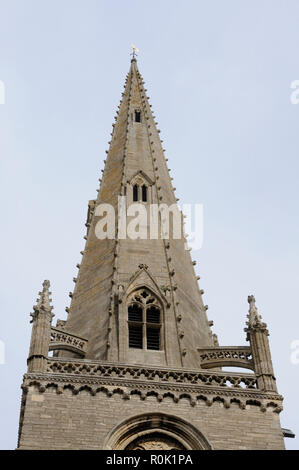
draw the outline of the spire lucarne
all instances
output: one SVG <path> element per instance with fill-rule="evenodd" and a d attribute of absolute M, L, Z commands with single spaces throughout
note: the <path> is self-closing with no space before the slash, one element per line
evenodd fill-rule
<path fill-rule="evenodd" d="M 182 221 L 156 123 L 134 55 L 113 127 L 112 136 L 96 200 L 91 200 L 88 205 L 86 242 L 71 298 L 67 321 L 58 320 L 54 327 L 48 280 L 44 283 L 32 315 L 32 331 L 27 372 L 23 377 L 18 449 L 73 449 L 152 450 L 267 449 L 284 449 L 283 434 L 278 415 L 282 408 L 282 397 L 278 394 L 271 358 L 267 326 L 260 318 L 253 295 L 248 297 L 249 313 L 245 330 L 249 346 L 220 346 L 216 335 L 212 334 L 199 286 L 185 236 L 176 238 L 173 232 L 175 216 Z M 153 205 L 174 208 L 168 237 L 151 237 L 149 220 Z M 102 207 L 114 210 L 116 223 L 110 238 L 99 236 L 99 225 L 103 224 Z M 136 208 L 147 215 L 138 225 L 148 235 L 142 239 L 130 236 Z M 157 225 L 160 231 L 166 213 L 160 211 Z M 235 368 L 233 372 L 223 371 L 224 367 Z"/>
<path fill-rule="evenodd" d="M 144 180 L 149 189 L 149 198 L 152 203 L 172 205 L 177 203 L 157 126 L 149 102 L 143 80 L 138 70 L 137 61 L 133 57 L 122 98 L 113 127 L 112 137 L 108 151 L 97 200 L 89 204 L 90 209 L 87 224 L 87 239 L 70 307 L 66 328 L 87 338 L 89 343 L 87 357 L 91 358 L 134 362 L 138 361 L 138 354 L 129 350 L 126 339 L 121 332 L 126 329 L 127 315 L 125 304 L 120 303 L 120 297 L 125 297 L 135 284 L 142 282 L 149 284 L 154 291 L 166 301 L 164 338 L 165 352 L 150 353 L 145 359 L 145 352 L 139 354 L 139 361 L 163 365 L 196 367 L 199 361 L 197 347 L 211 346 L 213 342 L 204 306 L 189 251 L 185 250 L 185 237 L 180 240 L 173 239 L 143 240 L 119 239 L 119 227 L 116 226 L 116 240 L 98 240 L 94 230 L 98 220 L 94 208 L 99 204 L 107 203 L 112 205 L 117 215 L 119 196 L 126 196 L 128 205 L 132 201 L 132 191 L 135 181 Z M 139 264 L 147 265 L 147 270 L 140 270 Z M 138 121 L 134 120 L 138 113 Z"/>

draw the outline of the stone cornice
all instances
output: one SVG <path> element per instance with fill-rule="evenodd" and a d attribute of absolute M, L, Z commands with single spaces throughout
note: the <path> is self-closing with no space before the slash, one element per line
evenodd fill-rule
<path fill-rule="evenodd" d="M 175 403 L 184 398 L 189 400 L 191 406 L 195 406 L 197 402 L 204 401 L 208 407 L 217 402 L 222 402 L 225 408 L 229 408 L 232 403 L 237 403 L 241 409 L 246 409 L 246 405 L 252 405 L 259 406 L 261 411 L 265 411 L 270 407 L 274 411 L 278 413 L 282 410 L 282 397 L 274 393 L 264 392 L 254 389 L 230 388 L 225 388 L 213 385 L 200 385 L 181 383 L 166 383 L 146 380 L 111 377 L 69 374 L 39 373 L 25 374 L 22 388 L 26 392 L 30 386 L 36 386 L 41 394 L 48 388 L 55 387 L 58 394 L 62 393 L 68 389 L 75 395 L 83 391 L 88 391 L 91 395 L 95 395 L 100 392 L 104 392 L 108 396 L 115 394 L 120 394 L 123 399 L 130 399 L 132 395 L 139 395 L 140 399 L 144 400 L 151 396 L 155 396 L 157 401 L 161 402 L 168 397 L 172 398 Z"/>

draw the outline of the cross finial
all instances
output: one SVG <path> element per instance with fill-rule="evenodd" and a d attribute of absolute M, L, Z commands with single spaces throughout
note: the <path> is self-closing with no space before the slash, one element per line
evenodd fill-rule
<path fill-rule="evenodd" d="M 131 47 L 133 51 L 130 55 L 132 56 L 132 60 L 136 60 L 137 54 L 139 51 L 139 49 L 133 44 L 131 44 Z"/>

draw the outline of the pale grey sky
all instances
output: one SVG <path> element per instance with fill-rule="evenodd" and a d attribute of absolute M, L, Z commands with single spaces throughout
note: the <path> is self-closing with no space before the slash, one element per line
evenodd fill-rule
<path fill-rule="evenodd" d="M 129 46 L 133 41 L 140 49 L 138 63 L 155 111 L 178 195 L 184 203 L 196 202 L 204 204 L 204 243 L 202 249 L 194 253 L 208 311 L 221 344 L 244 344 L 248 294 L 255 294 L 259 310 L 269 327 L 274 366 L 280 392 L 285 398 L 281 424 L 298 433 L 298 402 L 299 366 L 290 362 L 292 340 L 299 340 L 298 289 L 299 278 L 298 269 L 298 136 L 299 106 L 290 103 L 291 82 L 299 79 L 299 3 L 295 0 L 253 0 L 249 2 L 237 0 L 157 0 L 147 1 L 119 0 L 0 0 L 0 78 L 6 86 L 6 105 L 0 105 L 1 207 L 2 220 L 1 319 L 0 338 L 6 345 L 5 365 L 0 365 L 0 448 L 16 448 L 22 375 L 25 371 L 30 337 L 29 315 L 43 280 L 51 279 L 55 318 L 65 318 L 65 311 L 83 244 L 84 226 L 88 200 L 94 198 L 110 135 L 113 120 L 129 65 Z M 299 448 L 297 440 L 285 440 L 288 448 Z"/>

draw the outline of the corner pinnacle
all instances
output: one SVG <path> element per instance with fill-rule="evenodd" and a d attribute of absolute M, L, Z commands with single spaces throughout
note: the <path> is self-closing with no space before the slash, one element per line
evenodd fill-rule
<path fill-rule="evenodd" d="M 248 318 L 248 323 L 247 321 L 248 326 L 251 326 L 264 325 L 262 321 L 262 317 L 259 315 L 258 310 L 255 303 L 255 298 L 253 295 L 249 295 L 248 298 L 249 308 L 249 312 L 247 316 Z"/>
<path fill-rule="evenodd" d="M 41 292 L 39 292 L 39 296 L 37 300 L 37 303 L 33 308 L 35 312 L 42 310 L 49 312 L 51 312 L 53 308 L 54 307 L 50 305 L 52 300 L 50 297 L 51 293 L 49 290 L 50 286 L 50 281 L 46 280 L 43 283 L 43 288 Z"/>

